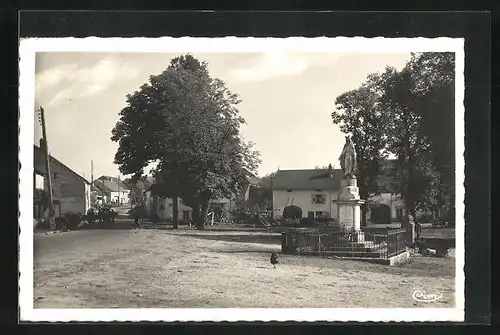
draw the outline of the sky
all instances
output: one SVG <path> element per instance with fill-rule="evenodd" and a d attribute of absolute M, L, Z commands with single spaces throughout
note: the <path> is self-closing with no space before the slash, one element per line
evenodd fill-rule
<path fill-rule="evenodd" d="M 282 169 L 309 169 L 330 164 L 339 168 L 338 158 L 344 144 L 344 134 L 332 123 L 331 115 L 335 107 L 334 101 L 337 96 L 360 86 L 369 74 L 382 71 L 388 65 L 401 69 L 410 58 L 410 53 L 250 53 L 191 53 L 194 57 L 207 62 L 211 76 L 224 80 L 231 91 L 239 95 L 242 102 L 238 107 L 247 124 L 240 129 L 244 139 L 255 143 L 255 148 L 260 152 L 262 162 L 258 170 L 260 176 Z M 119 113 L 126 105 L 126 95 L 135 91 L 153 75 L 159 74 L 168 67 L 170 59 L 185 53 L 136 53 L 58 52 L 36 53 L 35 104 L 45 109 L 47 136 L 50 154 L 90 181 L 92 159 L 94 163 L 94 179 L 104 175 L 119 176 L 118 166 L 112 163 L 119 144 L 111 141 L 111 130 L 119 119 Z M 41 137 L 41 127 L 34 112 L 35 132 L 35 144 Z"/>

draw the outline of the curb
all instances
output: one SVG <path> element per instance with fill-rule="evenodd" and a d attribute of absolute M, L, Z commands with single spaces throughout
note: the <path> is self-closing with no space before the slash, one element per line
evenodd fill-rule
<path fill-rule="evenodd" d="M 70 230 L 58 230 L 54 231 L 44 231 L 34 232 L 34 235 L 46 235 L 57 234 L 72 231 Z"/>

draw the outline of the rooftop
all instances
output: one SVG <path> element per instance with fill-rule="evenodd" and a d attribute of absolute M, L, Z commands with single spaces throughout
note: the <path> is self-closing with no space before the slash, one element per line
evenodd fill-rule
<path fill-rule="evenodd" d="M 319 189 L 324 190 L 336 190 L 340 189 L 340 180 L 343 176 L 343 172 L 339 169 L 333 169 L 331 177 L 328 170 L 310 169 L 306 170 L 278 170 L 272 180 L 274 190 L 315 190 Z"/>
<path fill-rule="evenodd" d="M 34 144 L 34 168 L 36 173 L 42 175 L 46 175 L 45 165 L 44 163 L 45 159 L 43 150 L 38 146 Z M 85 182 L 85 183 L 90 184 L 90 182 L 63 163 L 49 154 L 51 165 L 56 164 L 62 167 L 66 170 L 70 172 L 75 176 L 79 178 Z"/>
<path fill-rule="evenodd" d="M 101 184 L 109 190 L 109 191 L 114 192 L 124 191 L 125 190 L 129 190 L 128 186 L 120 180 L 118 178 L 106 176 L 100 176 L 96 181 L 96 182 Z"/>

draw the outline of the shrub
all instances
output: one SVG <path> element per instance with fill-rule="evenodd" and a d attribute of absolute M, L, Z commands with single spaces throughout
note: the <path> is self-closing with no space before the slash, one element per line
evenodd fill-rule
<path fill-rule="evenodd" d="M 55 220 L 56 229 L 58 230 L 63 229 L 63 227 L 67 226 L 66 221 L 67 220 L 63 217 L 56 217 Z"/>
<path fill-rule="evenodd" d="M 310 218 L 302 218 L 299 223 L 298 226 L 303 227 L 312 227 L 316 226 L 316 223 L 314 219 Z"/>
<path fill-rule="evenodd" d="M 128 211 L 128 213 L 131 218 L 140 217 L 142 218 L 147 217 L 147 212 L 143 205 L 137 205 L 136 206 Z"/>
<path fill-rule="evenodd" d="M 96 221 L 98 216 L 97 212 L 94 208 L 90 208 L 87 212 L 87 215 L 85 217 L 86 221 L 90 224 L 94 224 Z"/>
<path fill-rule="evenodd" d="M 40 221 L 36 228 L 38 229 L 45 230 L 49 230 L 50 228 L 50 221 L 46 218 L 45 218 Z"/>
<path fill-rule="evenodd" d="M 65 224 L 68 229 L 73 229 L 75 228 L 81 223 L 82 219 L 82 215 L 79 213 L 73 213 L 69 212 L 64 214 L 63 219 Z"/>

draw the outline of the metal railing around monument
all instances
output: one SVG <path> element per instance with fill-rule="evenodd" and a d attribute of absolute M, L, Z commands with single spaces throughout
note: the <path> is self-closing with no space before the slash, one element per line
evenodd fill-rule
<path fill-rule="evenodd" d="M 385 260 L 398 255 L 406 251 L 407 233 L 405 229 L 365 229 L 361 231 L 344 231 L 334 227 L 324 227 L 320 228 L 294 229 L 282 233 L 282 252 L 290 254 L 306 254 L 313 255 L 332 256 L 344 258 L 367 259 L 380 259 Z"/>

